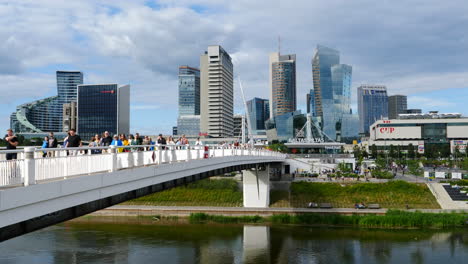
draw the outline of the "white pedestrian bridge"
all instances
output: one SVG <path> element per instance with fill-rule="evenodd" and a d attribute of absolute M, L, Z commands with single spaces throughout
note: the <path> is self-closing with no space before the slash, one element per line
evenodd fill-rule
<path fill-rule="evenodd" d="M 262 149 L 240 148 L 228 148 L 216 146 L 153 146 L 138 146 L 118 147 L 38 149 L 30 147 L 19 150 L 0 150 L 0 242 L 4 240 L 96 211 L 132 199 L 211 176 L 237 171 L 243 171 L 244 207 L 269 207 L 269 165 L 277 166 L 286 160 L 286 155 Z M 17 153 L 18 160 L 4 160 L 7 153 Z"/>

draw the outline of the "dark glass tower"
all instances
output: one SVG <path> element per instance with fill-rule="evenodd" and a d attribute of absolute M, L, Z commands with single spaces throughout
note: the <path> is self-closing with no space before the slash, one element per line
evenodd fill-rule
<path fill-rule="evenodd" d="M 116 84 L 97 84 L 95 85 L 78 85 L 77 122 L 77 131 L 84 141 L 97 134 L 101 134 L 106 131 L 112 134 L 118 134 L 120 133 L 129 134 L 129 113 L 130 91 L 130 85 L 120 87 Z"/>
<path fill-rule="evenodd" d="M 249 118 L 251 126 L 252 131 L 255 135 L 256 134 L 258 130 L 265 130 L 265 121 L 268 120 L 270 113 L 269 104 L 269 100 L 265 99 L 257 98 L 256 97 L 251 100 L 247 101 L 247 107 L 249 114 Z"/>

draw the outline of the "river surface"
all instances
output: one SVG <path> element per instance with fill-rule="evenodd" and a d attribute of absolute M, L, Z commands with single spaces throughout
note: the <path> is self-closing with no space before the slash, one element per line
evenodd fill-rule
<path fill-rule="evenodd" d="M 0 263 L 120 263 L 310 263 L 415 263 L 435 263 L 439 264 L 468 263 L 468 230 L 380 230 L 294 226 L 287 226 L 195 224 L 164 224 L 156 221 L 102 222 L 87 221 L 83 222 L 73 221 L 51 227 L 0 243 Z"/>

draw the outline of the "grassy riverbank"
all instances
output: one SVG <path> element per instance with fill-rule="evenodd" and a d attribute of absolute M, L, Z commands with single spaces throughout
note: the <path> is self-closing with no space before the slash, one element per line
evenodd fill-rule
<path fill-rule="evenodd" d="M 383 208 L 398 209 L 405 209 L 407 204 L 411 209 L 439 209 L 440 207 L 435 198 L 425 184 L 410 183 L 402 181 L 392 181 L 385 183 L 353 183 L 349 184 L 296 182 L 291 184 L 290 192 L 273 191 L 271 198 L 271 207 L 305 207 L 309 202 L 324 203 L 330 203 L 336 208 L 353 208 L 354 204 L 362 202 L 366 204 L 377 203 Z"/>
<path fill-rule="evenodd" d="M 418 184 L 399 181 L 393 181 L 386 183 L 347 183 L 349 184 L 298 182 L 292 183 L 289 191 L 271 191 L 271 207 L 289 207 L 304 208 L 309 202 L 324 203 L 330 203 L 336 208 L 353 208 L 355 203 L 378 203 L 382 208 L 403 209 L 408 205 L 411 209 L 436 209 L 440 208 L 435 198 L 425 184 Z M 203 180 L 149 195 L 124 203 L 132 205 L 175 206 L 205 206 L 228 207 L 240 207 L 243 203 L 242 199 L 243 195 L 236 181 L 232 179 L 226 179 L 214 180 L 206 179 Z"/>
<path fill-rule="evenodd" d="M 205 179 L 182 186 L 159 192 L 126 202 L 125 204 L 138 205 L 178 206 L 210 206 L 233 207 L 238 207 L 242 206 L 242 193 L 239 189 L 236 181 L 231 179 L 223 179 L 215 180 Z"/>
<path fill-rule="evenodd" d="M 211 215 L 203 213 L 195 213 L 190 215 L 189 219 L 191 223 L 201 223 L 205 222 L 224 223 L 262 223 L 285 224 L 331 225 L 338 226 L 347 226 L 373 228 L 438 228 L 467 227 L 468 214 L 464 213 L 433 213 L 407 212 L 395 210 L 390 210 L 384 215 L 350 215 L 328 214 L 320 214 L 312 213 L 293 215 L 284 214 L 274 215 L 269 217 L 251 216 L 244 216 L 236 217 L 215 215 Z"/>

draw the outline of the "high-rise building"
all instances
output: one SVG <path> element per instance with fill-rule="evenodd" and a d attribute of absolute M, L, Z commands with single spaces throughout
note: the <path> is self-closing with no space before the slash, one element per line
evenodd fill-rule
<path fill-rule="evenodd" d="M 296 111 L 297 104 L 296 99 L 296 54 L 286 55 L 282 55 L 278 52 L 270 53 L 269 61 L 270 73 L 270 99 L 271 105 L 270 114 L 270 118 L 290 112 Z"/>
<path fill-rule="evenodd" d="M 63 109 L 63 104 L 77 101 L 77 85 L 83 84 L 83 73 L 78 71 L 56 71 L 57 87 L 57 96 L 54 96 L 21 105 L 16 108 L 16 112 L 12 113 L 10 123 L 13 130 L 17 133 L 27 132 L 30 133 L 55 132 L 59 132 L 63 131 L 62 127 Z"/>
<path fill-rule="evenodd" d="M 179 116 L 192 115 L 200 115 L 200 70 L 197 68 L 186 66 L 180 66 L 178 75 L 179 81 Z"/>
<path fill-rule="evenodd" d="M 95 84 L 91 85 L 78 85 L 77 112 L 77 133 L 79 133 L 83 140 L 87 140 L 96 134 L 101 134 L 106 131 L 112 134 L 119 134 L 121 133 L 128 134 L 130 129 L 130 85 L 120 86 L 116 84 Z"/>
<path fill-rule="evenodd" d="M 397 119 L 399 114 L 406 114 L 407 108 L 407 96 L 403 95 L 391 95 L 393 96 L 388 96 L 388 118 L 391 119 Z"/>
<path fill-rule="evenodd" d="M 369 134 L 369 127 L 375 122 L 384 118 L 388 118 L 388 99 L 386 86 L 380 85 L 362 85 L 358 87 L 358 104 L 360 124 L 360 133 Z"/>
<path fill-rule="evenodd" d="M 256 135 L 261 131 L 265 130 L 265 121 L 269 119 L 270 113 L 269 104 L 269 100 L 255 97 L 247 102 L 247 107 L 249 115 L 249 120 L 251 125 L 252 133 Z"/>
<path fill-rule="evenodd" d="M 317 117 L 321 123 L 323 132 L 333 140 L 339 140 L 343 137 L 353 137 L 358 135 L 354 134 L 357 128 L 345 127 L 356 123 L 351 120 L 356 120 L 351 111 L 351 98 L 352 68 L 350 65 L 340 64 L 340 56 L 339 51 L 321 45 L 317 45 L 312 61 L 313 86 L 314 86 L 313 92 L 314 110 L 311 109 L 312 115 Z"/>
<path fill-rule="evenodd" d="M 234 105 L 233 76 L 233 64 L 230 56 L 221 46 L 216 45 L 209 46 L 207 51 L 200 58 L 201 81 L 200 98 L 200 129 L 202 133 L 214 137 L 231 137 L 233 134 L 234 123 L 233 116 Z"/>
<path fill-rule="evenodd" d="M 179 66 L 179 116 L 177 122 L 177 129 L 179 134 L 195 136 L 199 135 L 200 129 L 200 70 L 197 68 L 186 66 Z"/>

